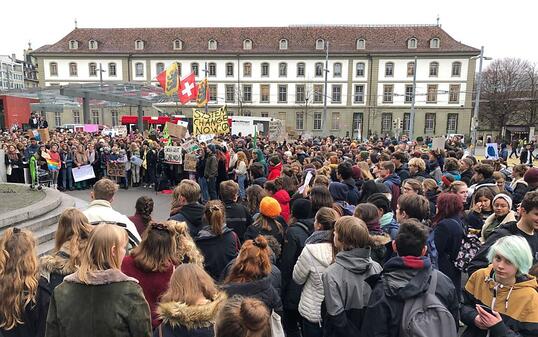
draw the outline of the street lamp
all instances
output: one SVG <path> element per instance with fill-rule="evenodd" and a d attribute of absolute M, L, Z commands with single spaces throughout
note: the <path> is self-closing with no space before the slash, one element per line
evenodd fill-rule
<path fill-rule="evenodd" d="M 481 82 L 482 68 L 483 60 L 492 60 L 492 57 L 484 57 L 484 48 L 482 45 L 480 55 L 477 57 L 473 57 L 470 59 L 479 59 L 479 70 L 477 78 L 477 92 L 476 96 L 473 116 L 472 131 L 472 155 L 475 155 L 476 146 L 477 142 L 477 133 L 479 108 L 480 100 L 481 86 Z"/>

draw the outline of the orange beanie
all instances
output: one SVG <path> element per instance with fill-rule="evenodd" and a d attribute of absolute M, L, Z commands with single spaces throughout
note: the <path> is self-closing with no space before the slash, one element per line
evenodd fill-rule
<path fill-rule="evenodd" d="M 281 207 L 279 203 L 276 199 L 267 196 L 262 199 L 260 203 L 260 211 L 262 215 L 272 218 L 274 218 L 281 214 Z"/>

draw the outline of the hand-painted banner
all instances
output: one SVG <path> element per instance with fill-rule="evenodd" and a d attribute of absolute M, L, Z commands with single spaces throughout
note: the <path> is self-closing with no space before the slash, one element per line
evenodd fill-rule
<path fill-rule="evenodd" d="M 193 135 L 212 134 L 226 134 L 230 133 L 230 128 L 228 122 L 227 107 L 225 106 L 217 110 L 206 113 L 203 111 L 197 109 L 193 109 Z"/>
<path fill-rule="evenodd" d="M 172 164 L 182 164 L 182 147 L 180 146 L 165 146 L 164 149 L 164 156 L 165 162 Z"/>
<path fill-rule="evenodd" d="M 184 162 L 184 171 L 191 172 L 196 172 L 197 158 L 196 154 L 192 153 L 193 154 L 186 154 Z"/>

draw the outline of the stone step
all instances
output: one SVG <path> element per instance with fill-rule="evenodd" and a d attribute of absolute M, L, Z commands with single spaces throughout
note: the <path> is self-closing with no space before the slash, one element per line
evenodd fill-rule
<path fill-rule="evenodd" d="M 55 244 L 54 240 L 50 240 L 38 245 L 37 249 L 37 253 L 38 257 L 49 254 L 54 248 Z"/>
<path fill-rule="evenodd" d="M 57 223 L 62 212 L 67 208 L 75 206 L 75 202 L 73 198 L 64 194 L 60 194 L 60 202 L 56 208 L 38 217 L 33 218 L 21 223 L 17 226 L 21 229 L 25 229 L 29 230 L 33 232 L 37 232 L 49 226 L 57 224 Z"/>

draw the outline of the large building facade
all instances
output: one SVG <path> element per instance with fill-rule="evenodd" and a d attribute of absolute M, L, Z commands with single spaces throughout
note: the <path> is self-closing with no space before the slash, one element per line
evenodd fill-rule
<path fill-rule="evenodd" d="M 24 74 L 23 65 L 18 62 L 14 54 L 10 56 L 8 55 L 0 55 L 0 90 L 24 89 Z"/>
<path fill-rule="evenodd" d="M 207 73 L 211 93 L 209 108 L 227 104 L 230 112 L 237 115 L 273 117 L 285 120 L 287 128 L 298 133 L 308 132 L 315 136 L 328 133 L 338 136 L 364 137 L 369 134 L 394 135 L 394 121 L 402 121 L 404 134 L 408 129 L 413 91 L 413 76 L 416 69 L 416 82 L 414 135 L 470 134 L 472 90 L 475 72 L 475 57 L 480 51 L 456 41 L 438 26 L 421 26 L 306 26 L 249 28 L 75 29 L 56 43 L 39 48 L 32 53 L 38 63 L 40 86 L 59 86 L 73 83 L 108 82 L 132 82 L 158 85 L 155 76 L 175 61 L 180 65 L 182 77 L 194 71 L 199 81 Z M 92 122 L 107 124 L 119 123 L 123 114 L 135 114 L 132 107 L 91 109 Z M 79 123 L 81 112 L 76 109 L 66 109 L 63 114 L 56 112 L 51 124 Z M 159 104 L 159 110 L 190 116 L 193 105 L 182 106 L 172 102 Z M 325 97 L 327 101 L 327 114 L 323 114 Z M 148 110 L 145 114 L 157 114 Z"/>

